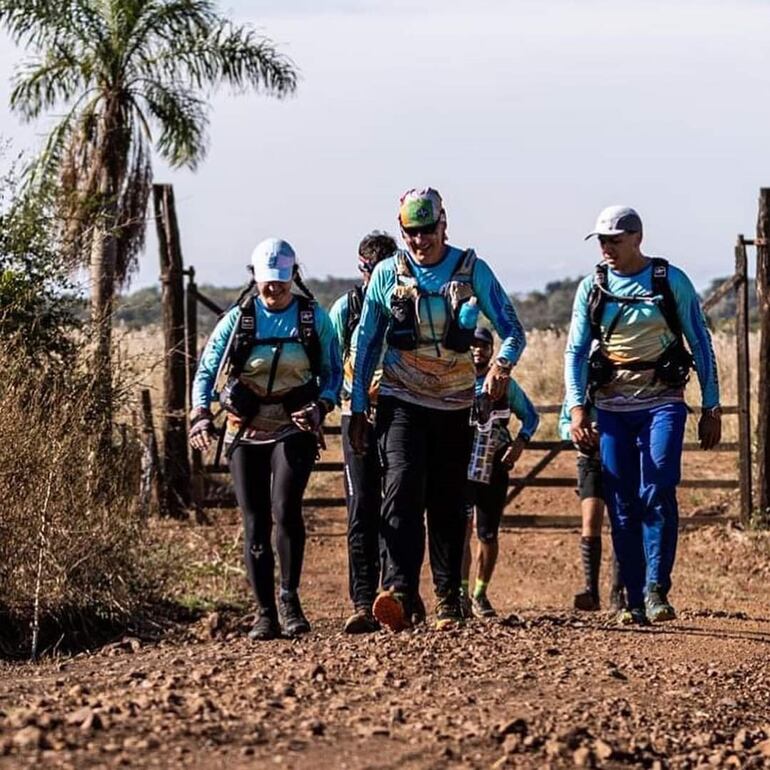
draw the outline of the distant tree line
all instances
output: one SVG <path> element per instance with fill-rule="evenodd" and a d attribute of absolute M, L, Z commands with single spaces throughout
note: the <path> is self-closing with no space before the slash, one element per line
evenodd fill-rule
<path fill-rule="evenodd" d="M 528 329 L 566 328 L 569 324 L 574 296 L 581 278 L 569 278 L 547 283 L 543 290 L 511 295 L 522 323 Z M 138 328 L 161 322 L 160 294 L 159 287 L 150 287 L 127 294 L 119 299 L 116 316 L 118 322 L 129 328 Z M 324 279 L 307 279 L 307 283 L 321 305 L 328 309 L 336 299 L 355 285 L 358 279 L 328 276 Z M 229 308 L 235 301 L 244 287 L 224 287 L 201 285 L 199 291 L 223 308 Z M 731 293 L 720 301 L 708 314 L 713 325 L 718 326 L 736 317 L 735 295 Z M 199 329 L 205 333 L 211 332 L 217 317 L 201 306 L 199 314 Z M 749 292 L 751 321 L 756 320 L 757 304 L 754 283 L 751 279 Z M 712 280 L 702 298 L 708 297 L 725 279 L 720 278 Z"/>

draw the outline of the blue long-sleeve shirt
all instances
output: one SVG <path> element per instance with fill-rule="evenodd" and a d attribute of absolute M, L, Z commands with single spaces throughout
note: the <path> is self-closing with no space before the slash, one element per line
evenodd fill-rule
<path fill-rule="evenodd" d="M 240 379 L 258 395 L 268 395 L 268 384 L 277 346 L 270 343 L 260 343 L 260 339 L 291 339 L 282 345 L 269 396 L 279 396 L 310 382 L 313 376 L 309 359 L 299 338 L 298 302 L 295 298 L 287 308 L 280 311 L 268 311 L 258 297 L 254 299 L 256 318 L 255 342 L 248 357 Z M 205 347 L 193 382 L 192 397 L 194 407 L 209 407 L 212 399 L 217 396 L 216 388 L 223 386 L 216 379 L 240 314 L 239 308 L 234 307 L 218 322 Z M 337 404 L 342 378 L 342 369 L 339 350 L 334 329 L 326 311 L 317 304 L 313 313 L 321 350 L 320 369 L 318 377 L 319 397 Z M 259 413 L 243 437 L 245 441 L 264 441 L 277 440 L 297 430 L 280 403 L 262 405 Z M 237 430 L 237 421 L 228 419 L 228 435 Z"/>
<path fill-rule="evenodd" d="M 447 320 L 447 304 L 438 293 L 452 278 L 463 252 L 449 245 L 440 263 L 427 266 L 419 265 L 405 252 L 418 290 L 430 296 L 421 296 L 418 307 L 419 341 L 416 350 L 401 350 L 388 346 L 385 339 L 391 317 L 390 300 L 397 283 L 396 269 L 397 257 L 391 257 L 379 263 L 373 272 L 366 294 L 357 335 L 357 348 L 352 391 L 352 412 L 361 412 L 367 409 L 369 384 L 385 347 L 382 363 L 383 372 L 379 393 L 383 396 L 394 396 L 411 403 L 439 409 L 456 409 L 470 407 L 474 393 L 475 370 L 469 353 L 458 353 L 444 347 L 441 342 Z M 516 364 L 525 346 L 525 334 L 511 301 L 488 265 L 481 259 L 477 259 L 471 279 L 476 304 L 466 303 L 461 307 L 460 323 L 463 328 L 474 328 L 481 310 L 503 340 L 498 356 Z"/>
<path fill-rule="evenodd" d="M 666 322 L 660 307 L 662 298 L 658 297 L 655 301 L 625 304 L 608 298 L 604 304 L 601 321 L 602 338 L 599 342 L 602 352 L 615 363 L 655 362 L 676 339 Z M 711 339 L 697 293 L 687 275 L 679 268 L 669 264 L 668 281 L 675 300 L 683 334 L 692 353 L 701 390 L 702 406 L 708 408 L 719 405 L 719 390 L 716 361 Z M 655 380 L 653 369 L 632 370 L 620 368 L 614 371 L 608 384 L 598 389 L 595 398 L 597 407 L 612 411 L 626 411 L 651 407 L 684 399 L 684 388 L 673 388 Z M 588 375 L 588 359 L 592 340 L 589 316 L 588 301 L 595 277 L 589 274 L 580 284 L 575 297 L 569 334 L 565 352 L 565 382 L 567 411 L 585 402 Z M 633 275 L 620 275 L 608 269 L 608 292 L 618 296 L 650 296 L 652 292 L 652 262 Z M 617 324 L 608 341 L 604 339 L 605 332 L 619 313 Z"/>

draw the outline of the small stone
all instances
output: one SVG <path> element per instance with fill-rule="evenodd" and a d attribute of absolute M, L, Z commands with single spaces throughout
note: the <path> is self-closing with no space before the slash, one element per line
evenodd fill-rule
<path fill-rule="evenodd" d="M 21 749 L 41 749 L 45 747 L 45 737 L 43 731 L 32 724 L 17 731 L 13 736 L 12 741 L 15 746 Z"/>
<path fill-rule="evenodd" d="M 753 751 L 757 753 L 766 758 L 770 758 L 770 738 L 767 739 L 757 744 L 753 747 Z"/>
<path fill-rule="evenodd" d="M 94 716 L 94 710 L 87 706 L 85 706 L 67 715 L 65 719 L 66 724 L 71 725 L 81 725 Z"/>
<path fill-rule="evenodd" d="M 576 767 L 589 768 L 593 766 L 593 755 L 591 749 L 587 747 L 580 747 L 573 752 L 573 762 Z"/>
<path fill-rule="evenodd" d="M 596 755 L 600 760 L 605 761 L 611 758 L 614 753 L 613 747 L 602 739 L 597 739 L 594 744 L 594 751 Z"/>
<path fill-rule="evenodd" d="M 253 747 L 251 746 L 246 746 L 241 749 L 241 755 L 244 756 L 250 756 L 254 755 L 255 751 Z"/>
<path fill-rule="evenodd" d="M 528 731 L 527 721 L 520 717 L 519 718 L 515 718 L 502 725 L 499 732 L 503 736 L 511 734 L 526 735 Z"/>

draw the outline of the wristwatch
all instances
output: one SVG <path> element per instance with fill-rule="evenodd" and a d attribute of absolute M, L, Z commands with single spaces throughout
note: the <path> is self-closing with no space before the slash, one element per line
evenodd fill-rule
<path fill-rule="evenodd" d="M 510 373 L 512 367 L 512 363 L 506 359 L 499 357 L 495 359 L 495 364 L 497 368 L 502 370 L 506 372 L 506 373 Z"/>
<path fill-rule="evenodd" d="M 702 409 L 702 414 L 707 415 L 713 418 L 722 418 L 722 409 L 720 405 L 717 405 L 712 407 Z"/>

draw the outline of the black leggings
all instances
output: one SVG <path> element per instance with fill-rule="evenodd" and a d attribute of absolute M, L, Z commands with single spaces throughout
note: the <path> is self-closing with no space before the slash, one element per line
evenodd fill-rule
<path fill-rule="evenodd" d="M 302 499 L 316 456 L 316 438 L 314 434 L 297 433 L 277 442 L 259 445 L 239 444 L 230 457 L 230 467 L 237 501 L 242 513 L 244 529 L 244 556 L 247 573 L 258 604 L 263 608 L 273 608 L 275 604 L 274 570 L 275 563 L 271 540 L 271 532 L 274 518 L 276 526 L 276 543 L 281 575 L 281 589 L 292 592 L 298 589 L 301 574 L 305 541 L 305 528 L 302 513 Z"/>

